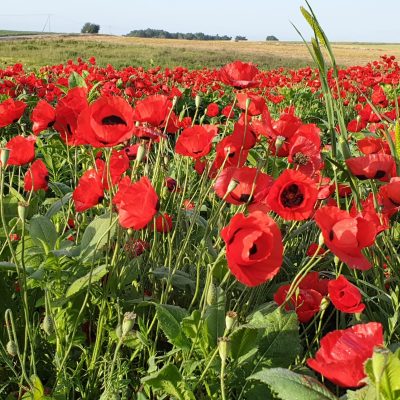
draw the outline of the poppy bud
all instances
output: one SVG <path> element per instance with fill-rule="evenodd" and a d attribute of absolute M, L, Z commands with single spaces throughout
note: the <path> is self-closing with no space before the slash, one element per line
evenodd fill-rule
<path fill-rule="evenodd" d="M 251 101 L 251 98 L 248 97 L 246 100 L 245 107 L 246 113 L 248 109 L 249 109 Z"/>
<path fill-rule="evenodd" d="M 322 247 L 324 243 L 324 239 L 322 231 L 319 236 L 318 243 L 318 247 Z"/>
<path fill-rule="evenodd" d="M 212 283 L 211 283 L 208 289 L 206 300 L 208 306 L 215 304 L 217 301 L 217 287 Z"/>
<path fill-rule="evenodd" d="M 118 339 L 121 339 L 122 337 L 122 326 L 120 325 L 119 324 L 116 328 L 115 332 Z"/>
<path fill-rule="evenodd" d="M 2 165 L 4 169 L 5 168 L 7 164 L 8 158 L 9 160 L 10 150 L 6 148 L 2 148 L 1 150 L 0 148 L 0 159 L 1 167 Z"/>
<path fill-rule="evenodd" d="M 10 356 L 14 357 L 16 356 L 18 351 L 16 343 L 12 340 L 9 340 L 7 343 L 6 348 L 7 352 Z"/>
<path fill-rule="evenodd" d="M 146 152 L 145 148 L 141 143 L 138 147 L 137 152 L 136 159 L 139 164 L 144 158 L 146 154 Z"/>
<path fill-rule="evenodd" d="M 134 232 L 132 228 L 130 228 L 127 230 L 127 234 L 130 236 L 133 236 Z"/>
<path fill-rule="evenodd" d="M 51 335 L 54 333 L 54 324 L 53 320 L 50 315 L 45 315 L 45 316 L 42 323 L 42 328 L 46 334 L 50 336 Z"/>
<path fill-rule="evenodd" d="M 229 183 L 226 193 L 226 195 L 230 193 L 236 188 L 239 183 L 237 180 L 233 179 L 231 179 L 231 181 Z"/>
<path fill-rule="evenodd" d="M 227 359 L 229 348 L 229 344 L 230 340 L 229 338 L 224 336 L 225 337 L 222 337 L 218 338 L 218 348 L 220 357 L 223 363 Z"/>
<path fill-rule="evenodd" d="M 281 148 L 284 143 L 286 138 L 282 136 L 277 136 L 275 143 L 276 153 L 277 154 Z"/>
<path fill-rule="evenodd" d="M 172 107 L 174 108 L 175 107 L 178 100 L 178 97 L 176 96 L 174 96 L 172 102 Z"/>
<path fill-rule="evenodd" d="M 195 100 L 195 104 L 196 108 L 199 108 L 201 104 L 201 97 L 198 95 L 196 95 Z"/>
<path fill-rule="evenodd" d="M 230 331 L 236 322 L 237 320 L 237 313 L 233 311 L 228 311 L 226 315 L 225 322 L 226 330 L 229 331 Z"/>
<path fill-rule="evenodd" d="M 24 222 L 25 221 L 27 209 L 29 205 L 27 202 L 19 202 L 18 205 L 17 212 L 18 210 L 18 215 L 22 222 Z"/>
<path fill-rule="evenodd" d="M 327 297 L 323 297 L 320 304 L 320 310 L 321 312 L 327 309 L 330 303 L 329 299 Z"/>
<path fill-rule="evenodd" d="M 133 312 L 126 312 L 124 315 L 124 317 L 122 325 L 122 337 L 126 336 L 132 329 L 133 328 L 136 317 L 136 314 Z"/>

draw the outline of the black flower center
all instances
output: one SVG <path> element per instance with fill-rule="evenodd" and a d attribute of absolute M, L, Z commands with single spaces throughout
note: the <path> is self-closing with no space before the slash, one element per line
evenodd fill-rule
<path fill-rule="evenodd" d="M 111 115 L 103 118 L 101 122 L 102 122 L 103 125 L 123 125 L 127 126 L 127 123 L 120 117 L 116 115 Z"/>
<path fill-rule="evenodd" d="M 293 183 L 286 187 L 282 192 L 280 198 L 281 202 L 283 206 L 289 208 L 293 208 L 299 206 L 303 202 L 304 198 L 304 196 L 300 189 L 298 185 Z"/>
<path fill-rule="evenodd" d="M 309 157 L 306 155 L 302 153 L 299 152 L 295 154 L 293 158 L 294 163 L 301 165 L 306 165 L 309 161 Z"/>
<path fill-rule="evenodd" d="M 249 249 L 249 255 L 253 255 L 256 254 L 257 250 L 258 250 L 256 244 L 252 244 L 254 245 Z"/>

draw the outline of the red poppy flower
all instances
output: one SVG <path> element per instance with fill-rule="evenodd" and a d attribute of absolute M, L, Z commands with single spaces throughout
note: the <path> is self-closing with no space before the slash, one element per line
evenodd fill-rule
<path fill-rule="evenodd" d="M 168 191 L 172 193 L 173 192 L 180 192 L 180 188 L 178 187 L 178 183 L 174 178 L 168 177 L 169 178 L 165 178 L 165 184 L 167 188 Z"/>
<path fill-rule="evenodd" d="M 237 106 L 243 110 L 246 110 L 246 104 L 249 104 L 247 111 L 248 115 L 253 116 L 260 115 L 266 106 L 264 98 L 260 96 L 256 95 L 252 93 L 241 93 L 236 93 L 237 101 L 238 99 Z"/>
<path fill-rule="evenodd" d="M 147 177 L 143 177 L 137 182 L 131 183 L 129 178 L 125 177 L 119 184 L 119 189 L 114 197 L 113 201 L 116 205 L 118 209 L 119 219 L 121 226 L 138 230 L 144 228 L 152 219 L 157 212 L 159 207 L 159 200 L 157 194 L 152 186 L 150 181 Z"/>
<path fill-rule="evenodd" d="M 218 116 L 219 112 L 219 108 L 218 104 L 214 103 L 210 103 L 207 107 L 206 114 L 209 117 L 214 117 Z"/>
<path fill-rule="evenodd" d="M 324 165 L 322 159 L 320 150 L 321 150 L 320 130 L 315 124 L 311 124 L 307 125 L 302 125 L 291 138 L 289 141 L 289 148 L 288 161 L 297 165 L 298 170 L 311 177 L 316 171 L 323 169 Z"/>
<path fill-rule="evenodd" d="M 323 235 L 325 244 L 336 256 L 351 268 L 363 270 L 367 270 L 371 268 L 371 264 L 361 252 L 363 248 L 370 246 L 374 243 L 377 232 L 375 224 L 361 217 L 352 217 L 347 211 L 341 210 L 334 206 L 326 206 L 316 211 L 315 220 Z"/>
<path fill-rule="evenodd" d="M 380 201 L 383 207 L 383 212 L 390 217 L 394 214 L 399 211 L 400 207 L 400 177 L 395 177 L 390 180 L 390 183 L 380 187 L 379 192 Z"/>
<path fill-rule="evenodd" d="M 168 213 L 164 213 L 156 217 L 155 222 L 156 227 L 156 231 L 162 233 L 167 233 L 171 231 L 173 226 L 173 222 L 171 217 Z"/>
<path fill-rule="evenodd" d="M 161 95 L 153 95 L 145 98 L 145 99 L 138 101 L 135 107 L 133 117 L 134 121 L 141 122 L 140 126 L 135 128 L 134 134 L 139 137 L 157 140 L 162 134 L 161 128 L 164 127 L 167 121 L 168 117 L 173 119 L 172 104 L 171 100 L 167 96 Z M 175 126 L 176 131 L 179 127 Z"/>
<path fill-rule="evenodd" d="M 259 285 L 273 278 L 278 272 L 282 263 L 283 257 L 283 249 L 281 233 L 277 225 L 272 218 L 261 212 L 257 211 L 246 217 L 241 213 L 234 216 L 228 225 L 221 232 L 221 236 L 226 244 L 226 255 L 229 269 L 239 282 L 251 287 Z"/>
<path fill-rule="evenodd" d="M 6 144 L 6 148 L 10 150 L 9 158 L 6 165 L 13 165 L 20 166 L 28 163 L 32 161 L 35 157 L 35 151 L 34 147 L 36 140 L 35 136 L 32 135 L 26 138 L 22 136 L 15 136 Z"/>
<path fill-rule="evenodd" d="M 241 62 L 242 61 L 236 61 L 231 63 L 224 66 L 220 71 L 220 77 L 221 81 L 227 85 L 229 85 L 239 89 L 253 87 L 257 85 L 258 81 L 256 80 L 256 76 L 259 72 L 258 68 L 254 64 Z"/>
<path fill-rule="evenodd" d="M 360 292 L 358 288 L 350 283 L 342 274 L 335 280 L 330 280 L 328 284 L 328 290 L 330 299 L 336 309 L 345 313 L 361 313 L 365 309 L 365 305 L 362 302 L 362 297 Z"/>
<path fill-rule="evenodd" d="M 131 138 L 134 129 L 133 116 L 133 110 L 127 101 L 120 97 L 114 96 L 102 96 L 94 102 L 85 110 L 79 115 L 78 124 L 77 136 L 83 141 L 90 144 L 95 147 L 111 147 L 123 142 Z"/>
<path fill-rule="evenodd" d="M 37 135 L 41 132 L 53 126 L 55 122 L 56 118 L 56 114 L 55 110 L 49 103 L 44 100 L 39 100 L 39 101 L 33 110 L 31 116 L 31 120 L 33 123 L 32 130 L 35 135 Z"/>
<path fill-rule="evenodd" d="M 312 257 L 316 254 L 316 256 L 320 256 L 325 254 L 326 250 L 324 250 L 324 248 L 318 246 L 318 243 L 314 243 L 316 242 L 310 244 L 306 252 L 307 256 Z"/>
<path fill-rule="evenodd" d="M 360 118 L 358 118 L 353 120 L 352 120 L 348 123 L 347 128 L 348 131 L 354 133 L 359 132 L 365 128 L 366 128 L 368 122 Z"/>
<path fill-rule="evenodd" d="M 48 184 L 49 178 L 48 171 L 45 165 L 42 160 L 38 159 L 33 162 L 28 170 L 25 175 L 24 180 L 24 191 L 37 191 L 41 189 L 48 190 Z"/>
<path fill-rule="evenodd" d="M 391 153 L 389 145 L 386 141 L 381 138 L 367 137 L 364 138 L 357 141 L 357 145 L 360 151 L 365 155 L 379 153 L 384 153 L 390 155 Z"/>
<path fill-rule="evenodd" d="M 267 200 L 272 210 L 286 220 L 303 220 L 309 218 L 312 214 L 318 193 L 315 182 L 301 172 L 293 170 L 285 170 L 274 183 L 271 188 L 268 195 Z"/>
<path fill-rule="evenodd" d="M 98 204 L 102 202 L 104 195 L 102 179 L 102 174 L 94 169 L 88 169 L 82 176 L 79 180 L 78 184 L 73 193 L 73 199 L 75 204 L 75 208 L 77 212 L 82 212 L 93 207 Z"/>
<path fill-rule="evenodd" d="M 87 144 L 87 142 L 81 138 L 78 139 L 77 134 L 77 122 L 79 114 L 88 108 L 87 93 L 87 89 L 82 87 L 76 87 L 69 90 L 69 91 L 64 97 L 60 99 L 56 107 L 56 120 L 54 124 L 54 129 L 60 133 L 61 139 L 69 145 Z"/>
<path fill-rule="evenodd" d="M 346 162 L 347 165 L 352 174 L 361 180 L 372 179 L 378 179 L 381 181 L 389 181 L 392 176 L 396 176 L 396 167 L 395 162 L 392 156 L 387 154 L 377 153 L 379 154 L 370 154 L 365 156 L 359 157 L 355 157 L 347 159 Z"/>
<path fill-rule="evenodd" d="M 0 128 L 5 127 L 19 120 L 23 114 L 27 105 L 27 104 L 22 101 L 15 101 L 12 97 L 0 103 Z"/>
<path fill-rule="evenodd" d="M 261 172 L 257 168 L 243 167 L 239 168 L 235 167 L 230 167 L 223 170 L 216 180 L 214 188 L 217 196 L 229 203 L 237 205 L 248 203 L 258 203 L 265 198 L 273 182 L 273 178 L 268 175 Z M 235 188 L 228 193 L 227 193 L 229 186 L 233 184 Z"/>
<path fill-rule="evenodd" d="M 139 239 L 137 239 L 129 238 L 127 242 L 125 243 L 124 247 L 125 253 L 126 251 L 129 255 L 133 257 L 137 257 L 144 253 L 144 252 L 150 248 L 150 247 L 149 243 L 143 240 Z"/>
<path fill-rule="evenodd" d="M 319 312 L 322 299 L 327 293 L 327 287 L 328 281 L 319 279 L 319 275 L 318 272 L 311 272 L 304 277 L 298 286 L 298 290 L 294 293 L 289 301 L 285 305 L 285 311 L 295 310 L 299 321 L 302 323 L 307 323 Z M 291 285 L 288 284 L 280 286 L 274 296 L 274 300 L 278 305 L 282 305 L 285 301 Z"/>
<path fill-rule="evenodd" d="M 233 140 L 238 143 L 241 143 L 241 147 L 245 150 L 249 150 L 255 146 L 258 140 L 258 136 L 256 132 L 252 128 L 250 124 L 245 124 L 243 118 L 243 121 L 240 120 L 234 124 L 234 129 L 231 135 L 232 139 Z"/>
<path fill-rule="evenodd" d="M 112 185 L 117 184 L 121 178 L 124 172 L 128 171 L 130 164 L 129 159 L 125 149 L 119 151 L 113 150 L 110 158 L 109 171 Z M 109 184 L 107 174 L 107 167 L 105 162 L 100 159 L 96 159 L 96 167 L 100 177 L 101 175 L 104 189 L 109 189 Z"/>
<path fill-rule="evenodd" d="M 216 146 L 216 157 L 212 166 L 211 171 L 211 176 L 215 175 L 216 173 L 221 167 L 227 168 L 231 166 L 240 167 L 244 165 L 246 161 L 249 151 L 243 148 L 242 142 L 238 136 L 229 135 L 220 141 Z"/>
<path fill-rule="evenodd" d="M 320 348 L 315 355 L 315 358 L 311 358 L 307 360 L 308 366 L 321 374 L 334 383 L 342 387 L 359 387 L 364 384 L 363 380 L 366 376 L 364 370 L 364 364 L 366 360 L 372 357 L 374 348 L 383 344 L 383 329 L 381 323 L 371 322 L 367 324 L 360 324 L 344 330 L 337 330 L 329 333 L 320 340 Z"/>
<path fill-rule="evenodd" d="M 211 151 L 212 141 L 216 135 L 218 131 L 217 126 L 213 125 L 204 125 L 202 126 L 198 125 L 196 126 L 190 127 L 183 130 L 177 140 L 175 148 L 175 152 L 182 155 L 191 157 L 197 159 L 207 155 Z"/>

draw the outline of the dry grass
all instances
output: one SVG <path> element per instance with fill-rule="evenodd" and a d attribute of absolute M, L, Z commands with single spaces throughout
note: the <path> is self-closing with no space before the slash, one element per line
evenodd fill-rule
<path fill-rule="evenodd" d="M 0 67 L 18 62 L 33 68 L 48 64 L 56 64 L 63 63 L 68 59 L 96 57 L 100 65 L 111 64 L 118 68 L 130 65 L 149 67 L 155 65 L 170 67 L 180 65 L 190 68 L 214 67 L 218 68 L 228 62 L 238 59 L 245 61 L 251 61 L 266 69 L 281 67 L 294 68 L 309 65 L 311 60 L 305 45 L 299 42 L 240 42 L 218 41 L 199 41 L 133 38 L 99 35 L 88 36 L 84 35 L 70 36 L 54 35 L 54 36 L 4 40 L 0 42 Z M 339 65 L 346 66 L 366 63 L 377 59 L 384 54 L 394 55 L 400 58 L 400 44 L 378 44 L 334 43 L 333 48 Z"/>

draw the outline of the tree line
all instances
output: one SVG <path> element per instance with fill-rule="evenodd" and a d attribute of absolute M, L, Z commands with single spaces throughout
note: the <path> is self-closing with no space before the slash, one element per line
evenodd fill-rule
<path fill-rule="evenodd" d="M 164 30 L 147 28 L 149 29 L 145 29 L 133 30 L 124 36 L 132 37 L 153 38 L 175 39 L 198 40 L 231 40 L 232 37 L 225 35 L 221 36 L 217 34 L 218 35 L 211 35 L 205 34 L 201 32 L 195 33 L 179 33 L 181 32 L 173 33 Z"/>

